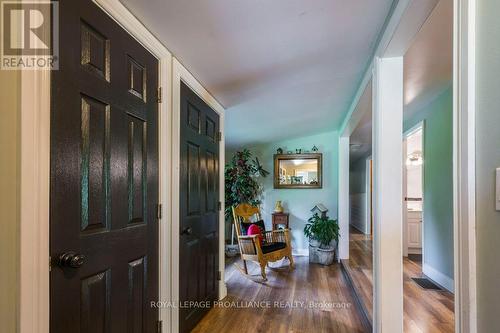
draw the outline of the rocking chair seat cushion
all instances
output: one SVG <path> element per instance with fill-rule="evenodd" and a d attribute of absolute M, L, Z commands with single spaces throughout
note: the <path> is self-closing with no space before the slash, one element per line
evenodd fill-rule
<path fill-rule="evenodd" d="M 269 243 L 269 242 L 267 243 L 263 243 L 261 246 L 262 251 L 264 254 L 272 252 L 286 248 L 286 243 L 282 242 L 275 242 Z"/>

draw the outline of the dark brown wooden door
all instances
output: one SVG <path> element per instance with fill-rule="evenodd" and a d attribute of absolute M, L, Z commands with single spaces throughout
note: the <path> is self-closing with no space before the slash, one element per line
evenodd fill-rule
<path fill-rule="evenodd" d="M 218 209 L 219 195 L 219 144 L 218 140 L 219 124 L 219 115 L 183 83 L 181 83 L 181 120 L 180 130 L 181 134 L 180 155 L 180 288 L 180 302 L 187 302 L 192 301 L 199 302 L 216 300 L 218 296 L 218 255 L 219 213 Z M 180 332 L 189 332 L 198 322 L 208 310 L 201 307 L 180 307 Z"/>
<path fill-rule="evenodd" d="M 158 61 L 90 0 L 62 0 L 60 4 L 60 70 L 52 72 L 50 238 L 50 249 L 52 264 L 50 279 L 50 332 L 72 333 L 127 332 L 154 332 L 157 324 L 158 310 L 150 307 L 150 301 L 158 300 L 158 222 L 156 216 L 156 205 L 158 201 L 158 125 L 157 85 L 158 81 Z M 59 261 L 61 254 L 66 254 L 65 260 Z"/>

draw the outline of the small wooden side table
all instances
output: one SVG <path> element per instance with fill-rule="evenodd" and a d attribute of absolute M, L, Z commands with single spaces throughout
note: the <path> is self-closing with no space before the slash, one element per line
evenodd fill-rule
<path fill-rule="evenodd" d="M 283 228 L 289 229 L 289 213 L 272 213 L 272 229 L 274 230 L 278 230 L 278 227 L 282 225 L 285 227 Z"/>

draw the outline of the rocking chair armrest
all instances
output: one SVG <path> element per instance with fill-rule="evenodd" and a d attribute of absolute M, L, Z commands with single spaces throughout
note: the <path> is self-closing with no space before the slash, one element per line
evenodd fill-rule
<path fill-rule="evenodd" d="M 241 240 L 251 240 L 255 241 L 255 239 L 259 236 L 255 234 L 256 235 L 246 235 L 238 236 L 238 239 Z"/>
<path fill-rule="evenodd" d="M 259 253 L 261 253 L 260 241 L 258 239 L 258 235 L 247 235 L 243 236 L 238 236 L 238 240 L 240 248 L 240 251 L 244 254 L 255 255 Z"/>

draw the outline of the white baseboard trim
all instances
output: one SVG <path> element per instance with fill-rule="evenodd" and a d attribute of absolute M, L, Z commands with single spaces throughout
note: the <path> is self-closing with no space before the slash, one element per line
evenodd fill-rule
<path fill-rule="evenodd" d="M 219 296 L 218 294 L 219 300 L 220 300 L 224 299 L 227 295 L 227 286 L 225 282 L 226 281 L 219 281 Z"/>
<path fill-rule="evenodd" d="M 309 256 L 309 250 L 307 249 L 292 249 L 292 255 L 295 256 Z"/>
<path fill-rule="evenodd" d="M 454 294 L 454 283 L 453 279 L 440 272 L 429 265 L 424 263 L 423 264 L 423 274 L 436 283 L 440 286 L 449 291 Z"/>
<path fill-rule="evenodd" d="M 408 254 L 422 254 L 422 249 L 420 248 L 408 248 Z"/>

